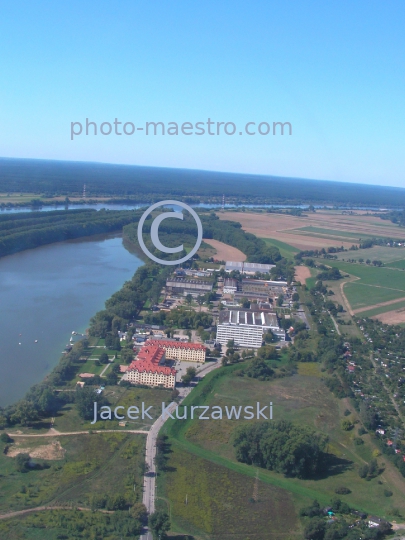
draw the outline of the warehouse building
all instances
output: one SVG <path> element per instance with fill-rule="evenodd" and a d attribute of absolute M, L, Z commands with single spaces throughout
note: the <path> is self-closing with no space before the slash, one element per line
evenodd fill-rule
<path fill-rule="evenodd" d="M 177 277 L 172 277 L 166 280 L 166 292 L 173 294 L 181 294 L 185 295 L 190 294 L 194 296 L 202 295 L 211 292 L 213 288 L 213 282 L 208 280 L 188 279 Z"/>
<path fill-rule="evenodd" d="M 269 273 L 271 269 L 276 265 L 268 264 L 255 263 L 241 262 L 237 262 L 227 261 L 225 265 L 225 272 L 238 271 L 247 274 L 255 274 L 256 272 L 263 273 Z"/>
<path fill-rule="evenodd" d="M 221 312 L 217 332 L 216 341 L 226 346 L 229 340 L 234 340 L 236 346 L 247 348 L 258 348 L 262 346 L 265 333 L 270 329 L 280 340 L 285 341 L 285 332 L 279 326 L 277 317 L 275 313 L 231 310 Z"/>
<path fill-rule="evenodd" d="M 237 290 L 238 284 L 237 280 L 235 279 L 229 278 L 225 278 L 223 288 L 223 293 L 226 294 L 235 294 Z"/>

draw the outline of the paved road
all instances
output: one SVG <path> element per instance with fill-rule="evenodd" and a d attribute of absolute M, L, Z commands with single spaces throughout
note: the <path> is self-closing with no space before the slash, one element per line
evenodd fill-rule
<path fill-rule="evenodd" d="M 146 467 L 146 472 L 144 477 L 143 494 L 143 503 L 146 507 L 149 514 L 153 514 L 155 510 L 156 488 L 156 469 L 155 465 L 156 447 L 156 440 L 159 432 L 168 417 L 163 418 L 161 415 L 154 423 L 147 435 L 145 459 Z M 197 372 L 199 376 L 203 377 L 213 370 L 220 366 L 219 362 L 205 363 Z M 190 387 L 179 387 L 179 397 L 181 402 L 192 390 Z M 140 540 L 153 540 L 152 533 L 146 528 L 140 538 Z M 168 410 L 171 414 L 179 404 L 173 403 Z"/>

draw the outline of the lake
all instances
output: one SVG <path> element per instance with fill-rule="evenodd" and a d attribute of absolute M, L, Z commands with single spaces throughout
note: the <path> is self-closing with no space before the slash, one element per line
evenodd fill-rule
<path fill-rule="evenodd" d="M 23 397 L 32 385 L 41 381 L 59 361 L 61 354 L 73 331 L 84 332 L 88 326 L 90 318 L 98 311 L 104 308 L 104 302 L 127 281 L 144 262 L 124 248 L 120 235 L 101 235 L 44 246 L 0 259 L 0 406 L 11 404 Z"/>

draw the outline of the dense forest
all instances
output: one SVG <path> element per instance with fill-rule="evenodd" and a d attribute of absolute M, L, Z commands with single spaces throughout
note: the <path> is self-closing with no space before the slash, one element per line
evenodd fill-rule
<path fill-rule="evenodd" d="M 43 213 L 37 212 L 28 212 L 13 214 L 0 215 L 0 257 L 47 244 L 97 234 L 121 230 L 123 226 L 139 219 L 140 211 L 76 210 L 64 210 Z"/>
<path fill-rule="evenodd" d="M 31 193 L 37 196 L 53 197 L 58 196 L 81 196 L 85 183 L 88 197 L 106 196 L 141 202 L 149 202 L 173 198 L 187 201 L 220 202 L 224 193 L 228 202 L 253 203 L 285 203 L 294 204 L 307 203 L 320 204 L 385 206 L 397 208 L 405 206 L 405 190 L 400 188 L 304 179 L 181 169 L 176 169 L 95 163 L 24 159 L 0 158 L 0 193 Z"/>

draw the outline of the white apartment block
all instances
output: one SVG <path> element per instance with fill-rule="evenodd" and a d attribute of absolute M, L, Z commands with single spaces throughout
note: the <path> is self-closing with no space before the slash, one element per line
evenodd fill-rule
<path fill-rule="evenodd" d="M 261 348 L 265 333 L 270 330 L 277 334 L 280 339 L 285 340 L 285 334 L 279 327 L 276 314 L 272 313 L 233 310 L 231 311 L 222 311 L 220 314 L 220 320 L 217 329 L 216 341 L 226 346 L 229 340 L 234 340 L 235 345 L 244 348 Z"/>

